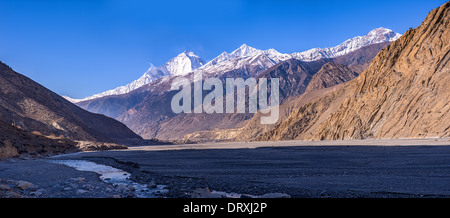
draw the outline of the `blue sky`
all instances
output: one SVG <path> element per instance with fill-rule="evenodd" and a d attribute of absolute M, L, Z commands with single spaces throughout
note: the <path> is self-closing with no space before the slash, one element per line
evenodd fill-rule
<path fill-rule="evenodd" d="M 60 94 L 77 98 L 81 98 L 126 84 L 140 77 L 149 67 L 151 63 L 158 66 L 185 50 L 191 50 L 207 61 L 225 51 L 231 52 L 244 43 L 259 49 L 273 48 L 283 53 L 288 53 L 307 50 L 311 48 L 336 46 L 347 39 L 359 35 L 364 35 L 374 28 L 383 27 L 391 29 L 402 34 L 411 27 L 417 27 L 431 10 L 447 2 L 443 0 L 414 0 L 342 1 L 248 0 L 200 1 L 196 0 L 184 1 L 104 0 L 0 0 L 0 60 L 19 72 Z"/>

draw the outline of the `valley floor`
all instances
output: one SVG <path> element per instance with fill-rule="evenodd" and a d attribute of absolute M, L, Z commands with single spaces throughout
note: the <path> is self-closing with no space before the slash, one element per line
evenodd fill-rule
<path fill-rule="evenodd" d="M 130 147 L 126 150 L 121 150 L 77 153 L 36 160 L 8 160 L 0 162 L 0 197 L 140 197 L 133 185 L 117 185 L 101 179 L 97 173 L 81 171 L 58 163 L 58 161 L 81 160 L 114 167 L 130 174 L 132 182 L 151 188 L 164 187 L 164 190 L 151 197 L 219 197 L 228 193 L 227 197 L 251 197 L 262 196 L 304 198 L 320 198 L 333 197 L 342 198 L 365 197 L 450 197 L 450 139 L 400 139 L 390 140 L 341 141 L 313 142 L 290 141 L 286 142 L 241 142 Z"/>

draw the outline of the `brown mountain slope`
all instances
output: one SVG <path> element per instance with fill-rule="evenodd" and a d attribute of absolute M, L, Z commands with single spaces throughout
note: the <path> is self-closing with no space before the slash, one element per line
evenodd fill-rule
<path fill-rule="evenodd" d="M 357 73 L 352 71 L 344 65 L 333 63 L 334 62 L 329 62 L 322 67 L 313 77 L 308 85 L 306 91 L 312 91 L 330 87 L 343 83 L 347 82 L 357 77 L 358 75 Z"/>
<path fill-rule="evenodd" d="M 269 132 L 290 117 L 290 115 L 294 112 L 299 108 L 309 103 L 321 98 L 334 91 L 338 89 L 341 86 L 339 85 L 328 88 L 325 88 L 312 91 L 308 91 L 300 96 L 284 103 L 280 105 L 279 116 L 279 122 L 274 125 L 260 125 L 260 118 L 261 114 L 257 113 L 247 124 L 246 126 L 238 130 L 235 137 L 239 141 L 250 140 L 260 135 L 263 135 Z"/>
<path fill-rule="evenodd" d="M 34 132 L 40 135 L 67 138 L 75 140 L 97 141 L 104 142 L 111 142 L 117 139 L 121 140 L 126 139 L 139 139 L 141 138 L 123 124 L 111 118 L 101 115 L 88 112 L 69 102 L 60 96 L 26 77 L 13 71 L 10 67 L 0 62 L 0 120 L 5 123 L 27 132 Z"/>
<path fill-rule="evenodd" d="M 58 154 L 77 149 L 77 143 L 71 140 L 65 139 L 53 139 L 39 135 L 40 134 L 35 134 L 16 128 L 13 126 L 0 120 L 0 160 L 6 158 L 13 157 L 24 154 L 26 155 L 35 156 L 45 154 Z"/>
<path fill-rule="evenodd" d="M 284 102 L 284 99 L 291 97 L 295 97 L 300 95 L 304 93 L 313 76 L 327 63 L 332 59 L 323 59 L 316 61 L 310 62 L 306 62 L 294 59 L 289 60 L 285 61 L 278 64 L 269 69 L 260 75 L 259 74 L 259 78 L 279 78 L 280 96 L 280 102 Z M 270 89 L 268 92 L 270 96 Z"/>
<path fill-rule="evenodd" d="M 282 123 L 269 133 L 263 134 L 258 137 L 259 140 L 311 139 L 318 140 L 355 139 L 372 138 L 431 137 L 445 137 L 450 136 L 450 85 L 450 75 L 448 63 L 450 58 L 449 49 L 450 34 L 449 19 L 450 2 L 432 11 L 418 28 L 409 31 L 400 38 L 378 54 L 367 70 L 362 73 L 358 78 L 346 84 L 336 91 L 319 100 L 303 106 Z"/>
<path fill-rule="evenodd" d="M 348 93 L 348 89 L 342 88 L 348 84 L 343 84 L 338 86 L 333 91 L 320 96 L 320 97 L 304 103 L 301 107 L 295 110 L 284 120 L 268 131 L 263 132 L 252 139 L 259 141 L 266 141 L 273 140 L 271 141 L 288 140 L 303 139 L 311 137 L 315 132 L 318 126 L 327 119 L 329 115 L 336 111 L 345 98 Z"/>

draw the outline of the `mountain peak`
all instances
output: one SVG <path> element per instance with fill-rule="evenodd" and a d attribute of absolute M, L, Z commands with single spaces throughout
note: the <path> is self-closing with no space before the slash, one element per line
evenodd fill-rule
<path fill-rule="evenodd" d="M 184 75 L 191 72 L 196 69 L 204 65 L 205 62 L 198 56 L 193 52 L 188 50 L 187 50 L 176 56 L 178 57 L 173 58 L 166 63 L 162 66 L 166 69 L 169 75 L 175 75 L 179 76 L 180 75 Z"/>
<path fill-rule="evenodd" d="M 182 55 L 186 56 L 191 57 L 198 57 L 196 58 L 200 57 L 192 51 L 190 50 L 185 50 L 185 51 L 179 54 L 178 56 L 184 56 Z"/>
<path fill-rule="evenodd" d="M 378 41 L 383 41 L 381 42 L 388 41 L 394 41 L 400 38 L 401 34 L 396 33 L 393 31 L 389 29 L 382 27 L 378 28 L 376 28 L 369 32 L 366 36 L 365 36 L 361 38 L 366 38 L 369 40 L 375 40 L 375 43 Z M 374 42 L 372 42 L 370 43 L 374 43 Z"/>
<path fill-rule="evenodd" d="M 243 44 L 238 48 L 244 49 L 251 48 L 253 48 L 249 46 L 245 43 Z"/>
<path fill-rule="evenodd" d="M 370 31 L 369 33 L 381 31 L 388 32 L 392 31 L 392 30 L 382 27 L 378 27 L 380 28 L 376 28 Z"/>
<path fill-rule="evenodd" d="M 205 62 L 198 56 L 193 52 L 189 50 L 186 50 L 170 60 L 160 67 L 156 67 L 152 64 L 150 64 L 150 68 L 145 72 L 143 76 L 132 82 L 126 85 L 118 87 L 114 89 L 110 90 L 82 99 L 77 99 L 65 98 L 72 102 L 79 102 L 112 95 L 118 95 L 127 93 L 132 91 L 140 87 L 167 76 L 178 76 L 187 74 L 204 65 Z"/>
<path fill-rule="evenodd" d="M 246 44 L 243 44 L 237 49 L 233 52 L 231 54 L 234 56 L 238 56 L 242 57 L 251 56 L 256 55 L 254 54 L 259 53 L 262 51 L 255 48 L 251 47 Z"/>
<path fill-rule="evenodd" d="M 370 31 L 367 35 L 380 34 L 388 33 L 393 32 L 395 32 L 390 29 L 389 29 L 382 27 L 378 27 L 380 28 L 376 28 Z"/>

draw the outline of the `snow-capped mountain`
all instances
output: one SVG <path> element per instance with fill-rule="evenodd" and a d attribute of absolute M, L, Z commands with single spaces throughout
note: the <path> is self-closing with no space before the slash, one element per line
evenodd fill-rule
<path fill-rule="evenodd" d="M 189 73 L 198 68 L 204 65 L 205 62 L 198 56 L 194 53 L 191 51 L 185 51 L 169 61 L 162 66 L 161 68 L 165 69 L 168 73 L 168 75 L 175 76 L 185 75 L 185 74 Z"/>
<path fill-rule="evenodd" d="M 181 76 L 186 74 L 204 65 L 205 62 L 197 55 L 191 51 L 186 51 L 173 58 L 160 67 L 156 67 L 152 65 L 144 74 L 143 76 L 127 85 L 118 87 L 114 89 L 110 90 L 82 99 L 73 99 L 66 96 L 62 96 L 66 99 L 74 103 L 112 95 L 118 95 L 125 94 L 138 88 L 142 86 L 150 83 L 154 81 L 163 77 L 172 76 Z"/>
<path fill-rule="evenodd" d="M 256 74 L 288 59 L 295 59 L 303 61 L 313 61 L 325 58 L 333 58 L 344 55 L 357 50 L 365 46 L 379 43 L 396 41 L 401 35 L 391 30 L 384 28 L 376 28 L 364 36 L 358 36 L 350 39 L 335 47 L 327 48 L 316 48 L 302 52 L 297 52 L 290 54 L 284 54 L 279 52 L 274 49 L 262 50 L 257 49 L 244 44 L 234 51 L 230 53 L 224 52 L 212 60 L 206 63 L 198 56 L 190 51 L 186 51 L 159 67 L 151 66 L 143 76 L 129 84 L 98 94 L 82 99 L 72 99 L 67 97 L 65 98 L 74 103 L 106 96 L 124 94 L 164 77 L 173 76 L 181 76 L 186 75 L 192 72 L 200 72 L 209 76 L 218 75 L 234 70 L 240 69 L 246 71 L 251 71 Z"/>
<path fill-rule="evenodd" d="M 303 61 L 313 61 L 324 58 L 333 58 L 347 54 L 368 45 L 386 42 L 391 42 L 397 40 L 401 35 L 389 29 L 383 28 L 376 28 L 364 36 L 358 36 L 348 40 L 339 45 L 335 47 L 327 48 L 315 48 L 307 51 L 295 53 L 292 54 L 292 57 Z"/>
<path fill-rule="evenodd" d="M 259 71 L 267 69 L 282 61 L 287 60 L 292 58 L 290 55 L 282 54 L 273 49 L 265 50 L 260 50 L 249 46 L 244 44 L 231 53 L 224 52 L 220 55 L 196 70 L 194 72 L 200 72 L 207 75 L 215 75 L 234 70 L 239 69 L 249 69 L 257 67 Z"/>
<path fill-rule="evenodd" d="M 268 58 L 272 59 L 276 62 L 282 61 L 285 60 L 292 58 L 293 57 L 287 54 L 283 54 L 273 49 L 265 50 L 261 50 L 251 47 L 246 44 L 244 44 L 230 54 L 226 52 L 223 53 L 203 66 L 202 69 L 205 68 L 216 65 L 222 62 L 231 60 L 236 59 L 252 57 L 257 57 L 263 55 L 267 56 Z"/>
<path fill-rule="evenodd" d="M 215 74 L 241 68 L 259 66 L 262 70 L 267 69 L 281 62 L 292 58 L 303 61 L 313 61 L 325 58 L 333 58 L 344 55 L 357 50 L 365 46 L 375 44 L 394 41 L 398 39 L 401 35 L 391 30 L 384 28 L 376 28 L 364 36 L 358 36 L 348 40 L 335 47 L 327 48 L 317 48 L 302 52 L 298 52 L 290 54 L 284 54 L 279 52 L 274 49 L 264 50 L 259 50 L 251 47 L 245 44 L 240 47 L 231 53 L 224 52 L 220 55 L 196 70 L 208 74 Z"/>

